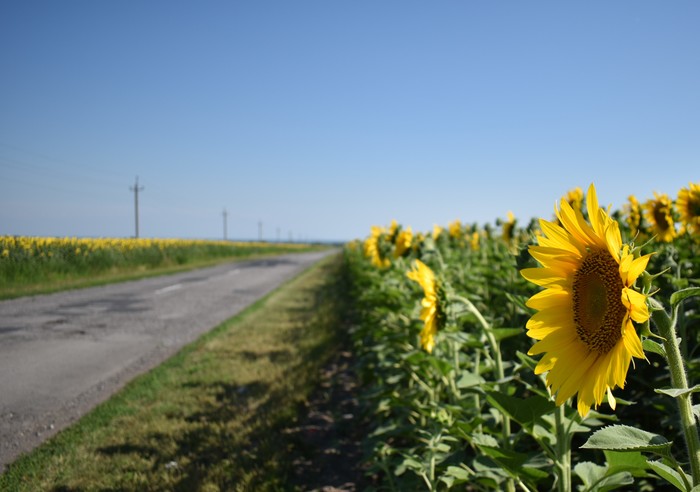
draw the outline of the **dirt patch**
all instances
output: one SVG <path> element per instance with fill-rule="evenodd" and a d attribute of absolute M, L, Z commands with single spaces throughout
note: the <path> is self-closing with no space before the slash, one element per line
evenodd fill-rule
<path fill-rule="evenodd" d="M 311 395 L 297 426 L 285 429 L 284 433 L 291 437 L 294 449 L 290 484 L 310 492 L 354 492 L 364 490 L 369 484 L 362 461 L 363 457 L 362 444 L 366 429 L 361 414 L 357 393 L 359 389 L 356 376 L 353 370 L 353 357 L 350 351 L 340 351 L 322 371 L 320 387 Z"/>

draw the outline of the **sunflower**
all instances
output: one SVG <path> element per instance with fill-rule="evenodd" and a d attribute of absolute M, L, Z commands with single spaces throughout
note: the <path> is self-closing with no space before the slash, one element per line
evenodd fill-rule
<path fill-rule="evenodd" d="M 390 266 L 390 260 L 383 255 L 381 250 L 380 243 L 382 237 L 386 232 L 384 228 L 377 226 L 372 226 L 370 237 L 365 240 L 364 245 L 364 250 L 365 256 L 369 257 L 373 265 L 379 268 L 386 268 Z"/>
<path fill-rule="evenodd" d="M 470 245 L 472 249 L 472 250 L 477 251 L 480 249 L 480 236 L 478 231 L 474 231 L 471 235 Z"/>
<path fill-rule="evenodd" d="M 576 210 L 582 210 L 584 195 L 582 190 L 579 186 L 568 191 L 565 198 L 568 203 Z"/>
<path fill-rule="evenodd" d="M 556 404 L 560 405 L 577 393 L 577 408 L 580 415 L 585 416 L 593 405 L 598 406 L 607 394 L 607 399 L 613 410 L 616 404 L 611 391 L 617 386 L 624 387 L 626 376 L 632 357 L 645 358 L 642 345 L 632 322 L 642 323 L 650 318 L 645 296 L 633 288 L 635 281 L 645 269 L 650 255 L 635 258 L 626 244 L 623 248 L 618 223 L 599 207 L 595 189 L 591 184 L 587 194 L 587 208 L 590 224 L 584 218 L 582 212 L 571 207 L 565 199 L 561 199 L 561 209 L 555 212 L 562 226 L 542 219 L 540 223 L 544 235 L 538 237 L 538 245 L 529 247 L 530 253 L 543 267 L 522 269 L 521 273 L 527 280 L 545 288 L 528 300 L 527 305 L 538 311 L 527 323 L 528 337 L 538 340 L 529 351 L 530 356 L 545 353 L 536 366 L 535 374 L 547 373 L 546 385 L 556 397 Z"/>
<path fill-rule="evenodd" d="M 627 225 L 629 226 L 631 235 L 634 236 L 641 232 L 642 222 L 642 215 L 641 206 L 635 195 L 628 195 L 628 203 L 624 207 Z"/>
<path fill-rule="evenodd" d="M 424 321 L 424 326 L 420 333 L 420 344 L 427 352 L 431 353 L 435 344 L 435 337 L 439 328 L 444 322 L 443 298 L 441 287 L 432 270 L 422 262 L 416 259 L 412 270 L 407 271 L 407 277 L 416 282 L 424 289 L 424 297 L 421 302 L 422 310 L 419 318 Z"/>
<path fill-rule="evenodd" d="M 420 252 L 421 248 L 422 248 L 426 238 L 425 234 L 418 232 L 414 237 L 412 241 L 412 250 L 415 252 Z"/>
<path fill-rule="evenodd" d="M 434 224 L 433 229 L 432 236 L 434 240 L 437 240 L 438 238 L 441 234 L 444 228 L 436 224 Z"/>
<path fill-rule="evenodd" d="M 413 236 L 411 227 L 402 230 L 397 234 L 394 251 L 394 257 L 398 258 L 404 255 L 408 251 L 410 250 L 412 244 Z"/>
<path fill-rule="evenodd" d="M 507 215 L 508 215 L 508 220 L 503 223 L 502 236 L 503 240 L 509 243 L 514 239 L 514 232 L 516 220 L 514 214 L 510 210 Z"/>
<path fill-rule="evenodd" d="M 654 192 L 654 198 L 647 201 L 644 206 L 645 212 L 645 216 L 653 231 L 656 235 L 658 240 L 662 242 L 671 242 L 676 235 L 673 216 L 672 215 L 672 203 L 666 194 L 660 194 Z"/>
<path fill-rule="evenodd" d="M 452 238 L 456 239 L 460 239 L 462 234 L 462 225 L 460 221 L 459 220 L 455 220 L 448 225 L 449 234 Z"/>
<path fill-rule="evenodd" d="M 400 229 L 400 227 L 398 223 L 395 219 L 392 219 L 389 229 L 388 234 L 388 238 L 389 242 L 394 242 L 398 233 Z"/>
<path fill-rule="evenodd" d="M 692 234 L 700 234 L 700 183 L 689 183 L 689 188 L 683 188 L 679 191 L 676 203 L 677 208 L 680 214 L 681 221 L 688 232 Z"/>

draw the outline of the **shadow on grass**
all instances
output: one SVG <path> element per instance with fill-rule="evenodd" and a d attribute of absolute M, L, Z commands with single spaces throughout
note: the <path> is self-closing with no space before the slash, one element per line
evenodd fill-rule
<path fill-rule="evenodd" d="M 259 380 L 245 385 L 237 384 L 232 379 L 209 382 L 182 382 L 181 387 L 208 396 L 202 399 L 195 410 L 176 408 L 167 416 L 176 432 L 164 433 L 152 432 L 135 442 L 127 442 L 101 448 L 97 452 L 105 456 L 133 455 L 147 461 L 148 490 L 161 491 L 229 490 L 284 491 L 302 490 L 301 486 L 293 486 L 295 460 L 300 453 L 312 452 L 316 445 L 284 431 L 298 425 L 298 420 L 304 418 L 308 409 L 304 405 L 305 397 L 317 383 L 320 367 L 337 352 L 343 333 L 345 307 L 341 280 L 305 289 L 299 292 L 310 301 L 302 308 L 287 306 L 293 327 L 280 338 L 294 346 L 294 350 L 241 350 L 235 353 L 243 363 L 266 359 L 273 363 L 287 366 L 273 384 Z M 53 492 L 77 492 L 82 489 L 55 488 Z M 119 490 L 139 490 L 126 484 Z M 344 450 L 335 437 L 335 449 Z"/>
<path fill-rule="evenodd" d="M 223 490 L 290 490 L 283 487 L 288 468 L 287 456 L 288 448 L 279 438 L 281 430 L 292 422 L 300 409 L 299 405 L 291 402 L 288 388 L 271 390 L 270 385 L 259 381 L 244 385 L 218 381 L 213 383 L 186 383 L 182 385 L 190 388 L 197 387 L 215 396 L 212 400 L 204 404 L 195 412 L 170 416 L 173 421 L 186 422 L 185 431 L 175 434 L 150 433 L 144 441 L 155 443 L 152 447 L 127 442 L 98 449 L 102 455 L 134 454 L 150 462 L 152 477 L 167 475 L 165 483 L 151 483 L 148 490 L 163 491 L 187 491 L 204 490 L 208 487 Z M 283 377 L 293 377 L 300 368 L 292 365 Z M 66 491 L 77 492 L 81 489 L 56 489 L 52 492 Z M 237 436 L 233 428 L 242 430 Z"/>

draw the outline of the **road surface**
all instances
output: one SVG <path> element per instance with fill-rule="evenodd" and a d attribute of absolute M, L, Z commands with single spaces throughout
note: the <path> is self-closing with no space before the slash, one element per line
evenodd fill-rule
<path fill-rule="evenodd" d="M 242 310 L 334 250 L 320 252 L 292 254 L 227 264 L 183 273 L 54 294 L 0 301 L 0 472 L 22 453 L 32 449 L 106 399 L 133 377 L 154 367 L 175 353 L 178 349 Z"/>

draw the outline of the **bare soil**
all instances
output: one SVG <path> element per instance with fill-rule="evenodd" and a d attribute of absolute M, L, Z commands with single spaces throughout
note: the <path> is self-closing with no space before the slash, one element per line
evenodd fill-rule
<path fill-rule="evenodd" d="M 351 352 L 343 349 L 323 368 L 319 387 L 310 397 L 297 426 L 285 429 L 284 433 L 291 437 L 294 451 L 293 455 L 291 485 L 308 492 L 354 492 L 364 490 L 369 484 L 362 461 L 363 455 L 362 444 L 366 429 L 361 414 L 361 410 L 357 395 L 359 388 L 353 368 L 353 357 Z"/>

